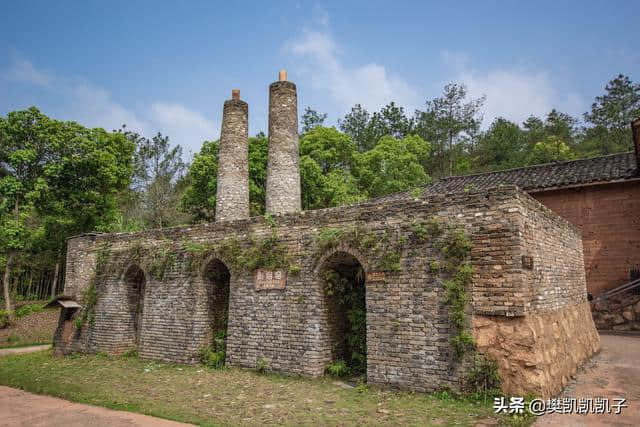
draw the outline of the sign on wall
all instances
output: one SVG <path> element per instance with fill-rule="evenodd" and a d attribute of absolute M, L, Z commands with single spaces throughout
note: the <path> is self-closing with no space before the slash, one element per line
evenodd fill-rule
<path fill-rule="evenodd" d="M 366 281 L 369 282 L 384 282 L 385 280 L 385 272 L 383 271 L 371 271 L 366 274 Z"/>
<path fill-rule="evenodd" d="M 286 270 L 271 270 L 259 269 L 254 271 L 254 285 L 256 290 L 280 289 L 284 289 L 286 284 Z"/>

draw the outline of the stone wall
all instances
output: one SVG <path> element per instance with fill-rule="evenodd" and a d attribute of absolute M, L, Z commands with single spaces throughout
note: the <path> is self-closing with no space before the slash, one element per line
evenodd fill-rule
<path fill-rule="evenodd" d="M 560 310 L 543 313 L 537 313 L 515 318 L 500 316 L 473 316 L 473 334 L 479 351 L 496 360 L 501 378 L 503 391 L 508 395 L 523 396 L 530 393 L 547 398 L 559 394 L 580 365 L 600 349 L 600 338 L 595 328 L 588 302 L 565 307 Z"/>
<path fill-rule="evenodd" d="M 601 301 L 595 301 L 591 303 L 595 325 L 600 330 L 606 330 L 618 332 L 628 332 L 640 334 L 640 290 L 636 289 L 613 296 Z"/>
<path fill-rule="evenodd" d="M 137 347 L 142 358 L 184 362 L 196 362 L 199 349 L 211 343 L 211 282 L 205 273 L 210 261 L 219 260 L 230 270 L 227 364 L 252 368 L 264 360 L 270 370 L 319 376 L 332 360 L 331 313 L 320 272 L 326 259 L 337 251 L 346 252 L 359 261 L 366 273 L 367 341 L 367 381 L 420 391 L 434 390 L 443 386 L 458 387 L 466 364 L 457 362 L 449 340 L 452 335 L 442 282 L 446 277 L 431 268 L 432 261 L 443 261 L 437 239 L 418 238 L 415 224 L 430 220 L 464 229 L 473 243 L 469 261 L 475 270 L 468 313 L 492 318 L 517 317 L 513 321 L 532 322 L 542 310 L 562 316 L 585 302 L 584 275 L 580 273 L 578 235 L 573 228 L 514 187 L 503 187 L 480 192 L 468 192 L 386 201 L 275 216 L 272 220 L 259 217 L 235 221 L 137 233 L 82 236 L 71 240 L 66 291 L 80 298 L 88 272 L 98 271 L 95 320 L 82 328 L 81 350 L 119 353 Z M 289 266 L 284 289 L 257 289 L 253 275 L 222 247 L 233 238 L 243 250 L 275 235 L 287 254 Z M 400 269 L 381 271 L 376 259 L 345 242 L 324 252 L 319 251 L 318 236 L 329 228 L 348 228 L 357 225 L 393 250 L 398 250 Z M 145 275 L 144 309 L 139 342 L 135 343 L 135 319 L 127 299 L 127 282 L 123 277 L 132 264 L 141 267 Z M 568 329 L 558 329 L 555 339 L 570 345 L 576 337 Z M 523 271 L 522 254 L 534 254 L 534 273 Z M 206 244 L 211 248 L 195 257 L 193 247 Z M 534 336 L 533 350 L 545 348 Z M 536 289 L 532 284 L 542 277 L 544 283 Z M 550 291 L 565 286 L 570 292 Z M 550 340 L 550 336 L 542 334 L 541 340 Z M 563 250 L 570 251 L 565 260 Z"/>

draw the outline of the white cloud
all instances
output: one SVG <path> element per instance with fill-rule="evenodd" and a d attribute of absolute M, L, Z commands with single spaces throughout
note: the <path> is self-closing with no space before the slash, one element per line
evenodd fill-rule
<path fill-rule="evenodd" d="M 334 104 L 343 112 L 347 111 L 352 106 L 358 103 L 371 111 L 378 110 L 389 102 L 394 101 L 411 111 L 420 103 L 417 92 L 399 76 L 389 73 L 384 66 L 374 63 L 351 67 L 342 62 L 340 46 L 326 33 L 311 31 L 303 31 L 300 37 L 290 41 L 285 46 L 285 51 L 307 59 L 306 69 L 298 73 L 302 75 L 306 74 L 310 75 L 312 87 L 318 91 L 326 91 Z"/>
<path fill-rule="evenodd" d="M 217 139 L 218 135 L 218 131 L 214 123 L 204 117 L 201 113 L 189 109 L 183 105 L 159 102 L 152 104 L 150 118 L 155 128 L 162 129 L 163 133 L 169 135 L 172 142 L 181 144 L 187 151 L 198 152 L 203 140 L 210 140 Z"/>
<path fill-rule="evenodd" d="M 52 77 L 49 73 L 35 69 L 35 68 L 31 62 L 20 58 L 14 58 L 14 60 L 7 70 L 1 74 L 3 77 L 11 81 L 26 83 L 44 87 L 49 87 L 52 81 Z"/>
<path fill-rule="evenodd" d="M 501 117 L 520 123 L 528 118 L 532 114 L 543 118 L 554 108 L 577 117 L 584 108 L 584 104 L 580 96 L 574 93 L 561 93 L 554 85 L 552 79 L 548 73 L 543 71 L 533 71 L 518 67 L 508 68 L 501 67 L 485 72 L 479 72 L 468 65 L 469 60 L 466 55 L 444 52 L 442 56 L 443 62 L 454 70 L 453 81 L 460 82 L 466 85 L 469 97 L 476 98 L 486 95 L 486 100 L 483 108 L 484 118 L 484 127 L 488 126 L 494 118 Z"/>
<path fill-rule="evenodd" d="M 56 103 L 55 110 L 45 112 L 56 119 L 73 120 L 89 127 L 101 127 L 107 130 L 119 129 L 124 123 L 131 130 L 147 137 L 151 137 L 159 132 L 170 137 L 172 143 L 182 145 L 186 157 L 190 152 L 198 152 L 204 140 L 216 139 L 218 135 L 218 127 L 216 123 L 207 119 L 200 113 L 178 103 L 169 103 L 160 101 L 152 102 L 134 110 L 115 100 L 107 89 L 93 85 L 84 80 L 58 78 L 54 75 L 37 70 L 30 61 L 15 60 L 6 71 L 0 73 L 0 75 L 12 81 L 20 81 L 43 89 L 47 95 L 55 95 Z"/>
<path fill-rule="evenodd" d="M 130 110 L 113 100 L 109 92 L 102 88 L 93 86 L 83 82 L 72 84 L 68 93 L 71 95 L 70 99 L 63 99 L 59 100 L 64 104 L 65 114 L 74 120 L 79 122 L 86 126 L 93 127 L 100 127 L 110 130 L 118 129 L 125 123 L 128 129 L 144 134 L 150 130 L 149 123 L 141 118 L 134 112 Z"/>

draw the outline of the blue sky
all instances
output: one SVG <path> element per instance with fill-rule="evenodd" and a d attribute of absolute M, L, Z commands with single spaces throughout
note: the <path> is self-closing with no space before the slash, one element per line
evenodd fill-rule
<path fill-rule="evenodd" d="M 497 115 L 521 122 L 530 114 L 545 115 L 552 107 L 577 116 L 588 109 L 595 96 L 602 94 L 606 82 L 621 72 L 640 82 L 639 13 L 637 1 L 470 2 L 344 1 L 337 2 L 305 1 L 206 2 L 110 1 L 10 2 L 0 15 L 0 114 L 34 105 L 52 117 L 113 130 L 123 124 L 148 136 L 160 130 L 188 151 L 197 152 L 204 139 L 218 139 L 223 103 L 237 86 L 250 107 L 250 135 L 266 129 L 268 88 L 280 68 L 288 69 L 289 79 L 298 85 L 300 111 L 307 105 L 327 114 L 332 125 L 357 102 L 373 112 L 392 100 L 411 111 L 440 94 L 444 85 L 449 81 L 465 82 L 472 97 L 486 95 L 485 126 Z"/>

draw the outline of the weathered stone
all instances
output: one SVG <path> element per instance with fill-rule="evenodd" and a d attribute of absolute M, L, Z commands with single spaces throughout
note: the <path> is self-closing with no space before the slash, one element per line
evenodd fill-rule
<path fill-rule="evenodd" d="M 249 189 L 248 166 L 248 104 L 240 99 L 238 94 L 238 99 L 227 100 L 224 104 L 220 143 L 218 154 L 218 168 L 215 217 L 216 222 L 249 218 Z"/>
<path fill-rule="evenodd" d="M 279 81 L 271 84 L 269 88 L 269 136 L 268 159 L 266 186 L 266 212 L 277 214 L 297 212 L 301 211 L 301 190 L 299 166 L 297 95 L 295 83 L 287 81 Z"/>
<path fill-rule="evenodd" d="M 622 317 L 627 320 L 630 321 L 634 319 L 634 314 L 631 308 L 628 309 L 623 311 L 622 313 Z"/>

